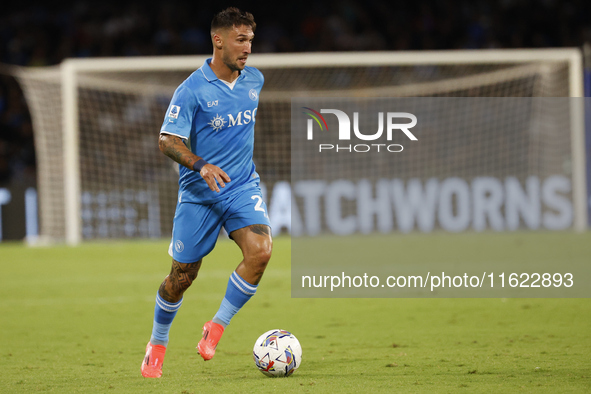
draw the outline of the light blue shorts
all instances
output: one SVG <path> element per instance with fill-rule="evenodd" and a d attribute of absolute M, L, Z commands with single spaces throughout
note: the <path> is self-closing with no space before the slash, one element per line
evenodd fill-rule
<path fill-rule="evenodd" d="M 173 225 L 173 231 L 169 254 L 177 261 L 183 263 L 193 263 L 200 260 L 212 251 L 217 241 L 222 225 L 228 234 L 241 228 L 256 224 L 262 224 L 270 227 L 266 206 L 259 187 L 252 187 L 237 193 L 224 200 L 211 204 L 202 204 L 183 202 L 177 204 Z"/>

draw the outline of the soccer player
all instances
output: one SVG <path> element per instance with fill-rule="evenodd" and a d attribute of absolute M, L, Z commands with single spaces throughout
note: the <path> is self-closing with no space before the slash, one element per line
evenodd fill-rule
<path fill-rule="evenodd" d="M 253 160 L 254 129 L 260 91 L 265 80 L 259 70 L 246 66 L 256 26 L 253 16 L 236 8 L 227 8 L 214 16 L 211 26 L 213 56 L 187 78 L 176 90 L 170 103 L 160 132 L 159 145 L 161 151 L 180 165 L 178 198 L 169 253 L 173 258 L 171 271 L 159 288 L 157 295 L 152 333 L 141 368 L 143 377 L 160 377 L 171 325 L 182 302 L 184 292 L 196 278 L 204 257 L 213 249 L 222 226 L 241 249 L 243 258 L 229 279 L 225 295 L 215 316 L 203 326 L 203 336 L 196 348 L 205 361 L 212 358 L 225 328 L 233 317 L 255 293 L 271 255 L 272 245 L 269 219 L 259 186 L 259 179 Z"/>

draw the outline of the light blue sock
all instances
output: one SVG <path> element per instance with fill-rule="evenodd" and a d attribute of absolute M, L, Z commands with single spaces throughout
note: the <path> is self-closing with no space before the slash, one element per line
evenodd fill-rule
<path fill-rule="evenodd" d="M 176 314 L 182 303 L 182 299 L 176 303 L 170 303 L 161 298 L 159 294 L 157 294 L 153 325 L 153 329 L 150 341 L 151 345 L 160 345 L 167 346 L 169 341 L 169 333 L 172 322 Z"/>
<path fill-rule="evenodd" d="M 232 318 L 256 292 L 257 286 L 247 282 L 234 271 L 230 277 L 224 299 L 223 300 L 218 311 L 212 320 L 215 323 L 220 324 L 225 327 L 229 324 Z"/>

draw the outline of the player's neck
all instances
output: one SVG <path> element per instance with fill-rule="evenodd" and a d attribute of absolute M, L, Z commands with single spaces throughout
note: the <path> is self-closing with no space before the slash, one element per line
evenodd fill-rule
<path fill-rule="evenodd" d="M 231 83 L 240 75 L 240 71 L 232 71 L 229 67 L 224 64 L 222 60 L 214 56 L 210 64 L 211 69 L 216 75 L 220 79 Z"/>

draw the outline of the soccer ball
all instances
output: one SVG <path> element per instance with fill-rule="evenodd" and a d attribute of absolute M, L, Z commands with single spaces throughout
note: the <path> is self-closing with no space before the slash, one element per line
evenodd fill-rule
<path fill-rule="evenodd" d="M 261 335 L 255 343 L 253 350 L 253 356 L 256 367 L 264 374 L 270 377 L 285 377 L 289 376 L 300 366 L 302 358 L 302 350 L 298 339 L 291 333 L 287 331 L 278 329 L 268 331 Z"/>

